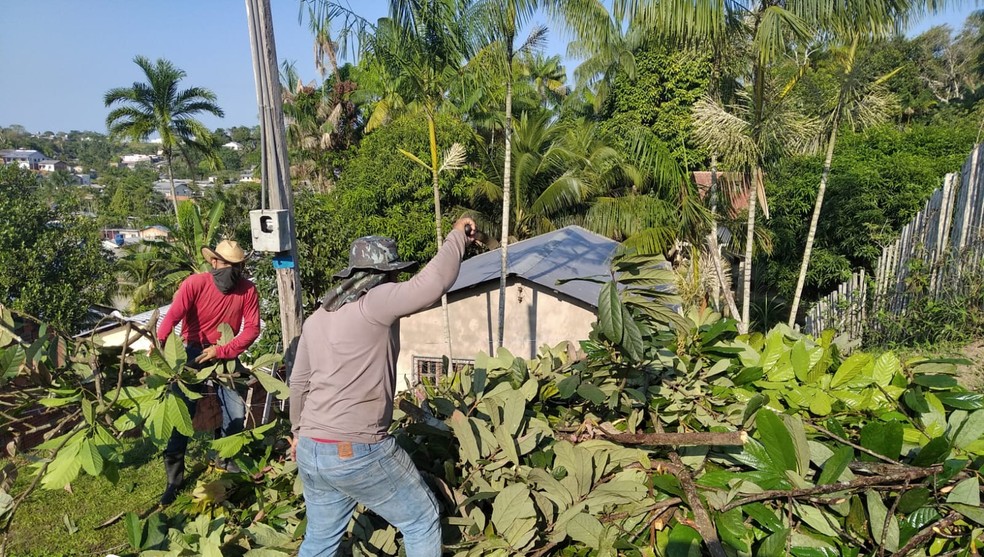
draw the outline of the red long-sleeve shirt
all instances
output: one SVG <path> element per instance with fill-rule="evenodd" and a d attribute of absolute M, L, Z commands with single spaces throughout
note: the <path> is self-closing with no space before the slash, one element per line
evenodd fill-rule
<path fill-rule="evenodd" d="M 183 281 L 175 295 L 171 306 L 158 328 L 157 333 L 159 339 L 164 342 L 177 324 L 183 320 L 182 337 L 189 343 L 216 345 L 221 337 L 218 328 L 221 323 L 228 324 L 236 336 L 232 341 L 216 348 L 216 357 L 220 359 L 234 359 L 245 351 L 259 336 L 259 305 L 257 292 L 254 283 L 242 278 L 230 294 L 224 294 L 215 286 L 210 273 L 192 274 Z"/>

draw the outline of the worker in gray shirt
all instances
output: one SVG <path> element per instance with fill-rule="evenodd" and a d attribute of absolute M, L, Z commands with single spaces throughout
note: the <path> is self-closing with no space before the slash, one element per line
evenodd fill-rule
<path fill-rule="evenodd" d="M 394 240 L 377 236 L 363 237 L 352 243 L 348 267 L 335 276 L 345 280 L 327 295 L 322 307 L 304 322 L 290 381 L 290 417 L 292 424 L 292 452 L 302 478 L 308 523 L 299 556 L 335 556 L 356 504 L 361 503 L 402 531 L 407 557 L 437 557 L 441 555 L 441 529 L 437 501 L 407 454 L 389 434 L 395 397 L 396 364 L 400 348 L 400 318 L 433 306 L 456 280 L 466 246 L 472 241 L 476 223 L 467 217 L 458 220 L 435 257 L 411 281 L 397 282 L 398 273 L 409 270 L 416 264 L 399 260 Z"/>

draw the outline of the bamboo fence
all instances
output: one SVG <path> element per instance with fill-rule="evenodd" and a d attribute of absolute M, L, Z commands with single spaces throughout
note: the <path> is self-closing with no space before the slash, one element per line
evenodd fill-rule
<path fill-rule="evenodd" d="M 967 158 L 960 173 L 946 174 L 941 187 L 934 191 L 922 210 L 903 228 L 895 242 L 884 247 L 875 268 L 872 297 L 868 298 L 868 284 L 863 270 L 855 273 L 834 291 L 822 298 L 811 308 L 806 317 L 805 331 L 815 335 L 826 329 L 834 328 L 856 340 L 862 339 L 866 327 L 877 326 L 867 320 L 869 315 L 904 315 L 912 302 L 927 297 L 938 299 L 942 296 L 966 292 L 978 278 L 984 254 L 984 173 L 981 166 L 984 161 L 984 146 L 978 144 Z"/>

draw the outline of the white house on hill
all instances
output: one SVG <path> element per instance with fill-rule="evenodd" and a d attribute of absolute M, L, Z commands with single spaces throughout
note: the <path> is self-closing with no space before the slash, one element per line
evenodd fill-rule
<path fill-rule="evenodd" d="M 36 150 L 28 149 L 5 149 L 0 151 L 0 158 L 2 158 L 4 164 L 16 164 L 22 168 L 33 170 L 38 170 L 41 162 L 47 158 L 44 154 Z"/>

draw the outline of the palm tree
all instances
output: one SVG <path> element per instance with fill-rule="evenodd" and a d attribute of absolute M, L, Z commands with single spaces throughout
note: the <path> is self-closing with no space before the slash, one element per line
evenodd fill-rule
<path fill-rule="evenodd" d="M 178 218 L 178 205 L 174 183 L 172 164 L 176 151 L 189 158 L 190 152 L 198 152 L 216 167 L 222 165 L 209 130 L 195 118 L 200 113 L 209 113 L 218 117 L 224 116 L 224 112 L 216 103 L 216 96 L 212 91 L 198 87 L 179 90 L 179 82 L 187 74 L 164 58 L 152 63 L 146 57 L 138 56 L 133 60 L 143 71 L 147 79 L 146 83 L 134 82 L 132 86 L 110 89 L 104 96 L 104 103 L 107 108 L 117 105 L 105 118 L 111 138 L 124 138 L 134 141 L 144 141 L 155 131 L 160 137 L 161 145 L 168 171 L 170 190 L 176 218 Z"/>
<path fill-rule="evenodd" d="M 779 3 L 768 0 L 747 3 L 737 2 L 664 2 L 629 0 L 613 0 L 613 13 L 622 14 L 629 21 L 651 31 L 653 35 L 684 45 L 698 43 L 721 44 L 736 26 L 744 31 L 748 48 L 745 57 L 749 71 L 745 79 L 748 89 L 741 118 L 729 119 L 720 102 L 708 98 L 706 116 L 731 125 L 732 132 L 745 128 L 746 138 L 725 148 L 733 154 L 753 155 L 739 160 L 749 188 L 749 209 L 746 233 L 746 246 L 741 329 L 746 331 L 749 323 L 749 302 L 751 290 L 751 261 L 757 202 L 767 209 L 761 186 L 764 170 L 768 162 L 769 144 L 777 145 L 774 133 L 782 131 L 768 122 L 777 123 L 775 101 L 781 101 L 789 90 L 772 87 L 770 73 L 779 57 L 790 50 L 791 45 L 809 45 L 818 37 L 843 35 L 848 29 L 869 37 L 885 36 L 903 27 L 907 20 L 920 9 L 940 7 L 937 3 L 914 3 L 890 0 L 871 2 L 836 3 L 814 0 L 792 3 Z M 579 17 L 580 10 L 571 10 L 576 25 L 588 30 L 587 37 L 594 41 L 604 41 L 604 31 L 591 33 L 587 17 Z M 593 0 L 572 0 L 573 4 Z"/>
<path fill-rule="evenodd" d="M 790 309 L 788 324 L 791 328 L 795 324 L 809 264 L 832 162 L 838 129 L 843 121 L 853 130 L 870 127 L 887 121 L 897 108 L 897 99 L 882 85 L 902 68 L 897 69 L 873 80 L 869 81 L 856 59 L 861 35 L 853 33 L 848 44 L 831 49 L 836 64 L 835 75 L 839 84 L 838 93 L 824 119 L 827 136 L 825 159 L 806 242 L 803 258 Z"/>
<path fill-rule="evenodd" d="M 511 187 L 511 149 L 513 117 L 512 109 L 514 78 L 514 61 L 518 52 L 528 52 L 537 47 L 546 37 L 546 28 L 536 27 L 518 50 L 515 45 L 517 33 L 537 8 L 538 0 L 489 0 L 480 5 L 484 18 L 486 38 L 491 42 L 505 71 L 505 101 L 503 178 L 502 201 L 502 222 L 500 244 L 500 253 L 501 257 L 498 314 L 497 346 L 503 346 L 505 312 L 505 297 L 508 268 L 509 222 Z"/>
<path fill-rule="evenodd" d="M 434 200 L 436 241 L 439 249 L 443 242 L 441 200 L 439 177 L 441 168 L 435 117 L 442 108 L 449 84 L 453 82 L 461 65 L 470 55 L 472 35 L 467 23 L 475 19 L 466 0 L 390 0 L 389 18 L 382 18 L 374 25 L 339 3 L 322 0 L 311 16 L 327 22 L 341 21 L 341 37 L 356 36 L 361 62 L 376 70 L 399 79 L 395 82 L 398 88 L 390 94 L 390 98 L 411 109 L 419 110 L 427 120 L 430 151 L 429 164 L 424 165 L 431 170 Z M 450 326 L 446 296 L 442 296 L 442 307 L 445 317 L 445 337 L 451 353 Z M 368 122 L 381 122 L 382 118 L 374 112 Z"/>

